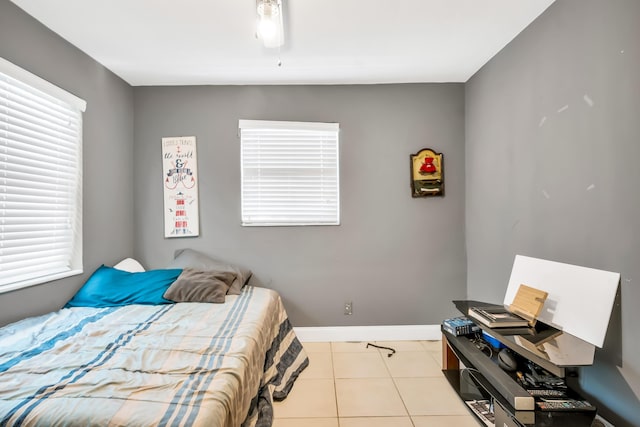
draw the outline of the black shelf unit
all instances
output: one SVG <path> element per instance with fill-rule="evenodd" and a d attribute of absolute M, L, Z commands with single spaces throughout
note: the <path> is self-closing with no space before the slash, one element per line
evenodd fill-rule
<path fill-rule="evenodd" d="M 516 380 L 516 374 L 504 371 L 497 364 L 497 349 L 493 349 L 492 358 L 484 353 L 475 345 L 471 336 L 455 336 L 442 329 L 443 339 L 443 373 L 452 387 L 464 401 L 484 399 L 491 401 L 496 419 L 496 425 L 512 427 L 591 427 L 596 412 L 590 411 L 540 411 L 534 403 L 534 397 Z M 523 360 L 530 361 L 555 375 L 560 372 L 564 376 L 566 366 L 554 366 L 547 360 L 542 360 L 538 355 L 526 348 L 515 345 L 512 339 L 507 339 L 484 325 L 479 326 L 500 341 L 507 341 L 506 345 Z M 581 397 L 572 390 L 567 389 L 569 396 L 577 399 Z M 457 307 L 466 315 L 464 309 L 466 305 L 455 302 Z M 468 303 L 478 303 L 473 300 Z"/>

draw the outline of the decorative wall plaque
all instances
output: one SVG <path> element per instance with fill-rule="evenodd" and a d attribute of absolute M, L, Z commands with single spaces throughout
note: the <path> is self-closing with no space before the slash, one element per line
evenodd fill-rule
<path fill-rule="evenodd" d="M 163 176 L 164 198 L 164 232 L 166 238 L 198 236 L 199 232 L 198 184 L 197 169 L 196 137 L 176 137 L 162 138 Z"/>
<path fill-rule="evenodd" d="M 439 196 L 444 196 L 444 182 L 443 153 L 436 153 L 433 149 L 425 148 L 415 154 L 410 156 L 411 164 L 411 191 L 414 198 L 420 197 Z"/>

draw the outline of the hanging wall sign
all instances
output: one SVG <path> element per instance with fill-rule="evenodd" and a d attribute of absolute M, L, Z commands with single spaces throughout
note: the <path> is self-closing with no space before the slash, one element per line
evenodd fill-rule
<path fill-rule="evenodd" d="M 198 236 L 199 231 L 198 185 L 197 168 L 196 139 L 193 135 L 189 137 L 174 137 L 162 138 L 163 177 L 164 197 L 164 233 L 166 238 Z"/>
<path fill-rule="evenodd" d="M 415 154 L 410 156 L 411 164 L 411 185 L 412 197 L 444 196 L 444 182 L 443 153 L 437 153 L 431 149 L 425 148 Z"/>

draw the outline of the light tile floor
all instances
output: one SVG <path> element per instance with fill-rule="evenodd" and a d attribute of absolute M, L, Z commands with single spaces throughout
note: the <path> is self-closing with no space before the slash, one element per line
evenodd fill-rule
<path fill-rule="evenodd" d="M 311 364 L 300 376 L 287 399 L 274 403 L 275 427 L 476 427 L 480 425 L 454 391 L 441 372 L 441 341 L 400 341 L 396 342 L 375 342 L 374 344 L 394 348 L 397 352 L 391 357 L 387 357 L 388 351 L 366 346 L 366 342 L 303 343 Z"/>

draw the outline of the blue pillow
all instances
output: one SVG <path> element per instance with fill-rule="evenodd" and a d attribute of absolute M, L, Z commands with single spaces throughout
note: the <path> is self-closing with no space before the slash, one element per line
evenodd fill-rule
<path fill-rule="evenodd" d="M 133 304 L 156 305 L 174 303 L 162 297 L 165 292 L 178 277 L 183 269 L 174 269 L 154 270 L 133 273 L 102 265 L 96 270 L 75 295 L 64 307 L 108 307 L 123 306 Z"/>

